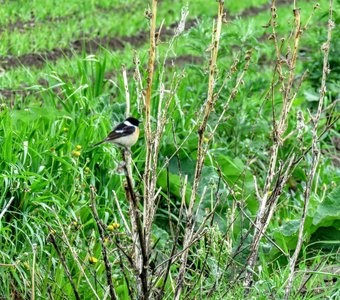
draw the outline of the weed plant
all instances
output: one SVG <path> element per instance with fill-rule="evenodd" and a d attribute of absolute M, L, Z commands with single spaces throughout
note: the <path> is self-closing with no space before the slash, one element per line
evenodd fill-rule
<path fill-rule="evenodd" d="M 327 38 L 328 3 L 322 0 L 301 40 L 293 86 L 297 88 L 305 70 L 309 68 L 309 73 L 301 84 L 290 111 L 287 133 L 293 132 L 299 125 L 298 114 L 305 120 L 301 139 L 294 135 L 287 138 L 278 151 L 279 161 L 285 162 L 291 153 L 304 154 L 300 163 L 293 169 L 278 201 L 271 221 L 261 241 L 255 266 L 245 269 L 256 232 L 252 229 L 259 207 L 257 187 L 264 185 L 270 157 L 273 104 L 266 97 L 271 84 L 275 53 L 266 25 L 270 15 L 270 6 L 253 17 L 234 18 L 227 14 L 221 31 L 216 66 L 209 65 L 213 18 L 217 13 L 218 3 L 198 1 L 190 4 L 188 20 L 197 18 L 197 24 L 174 39 L 160 37 L 155 54 L 155 65 L 150 100 L 150 125 L 154 132 L 161 118 L 158 109 L 162 93 L 173 97 L 165 110 L 164 127 L 157 152 L 157 164 L 148 163 L 152 141 L 145 127 L 138 142 L 132 149 L 131 179 L 123 166 L 120 148 L 108 145 L 92 148 L 116 124 L 124 119 L 126 112 L 126 94 L 121 68 L 122 63 L 127 70 L 132 115 L 148 120 L 144 110 L 140 82 L 136 76 L 136 57 L 130 45 L 119 51 L 104 46 L 95 54 L 81 52 L 37 68 L 22 67 L 2 72 L 1 89 L 12 88 L 31 91 L 29 96 L 14 95 L 10 98 L 1 97 L 0 119 L 0 296 L 4 299 L 82 299 L 177 298 L 247 299 L 284 298 L 289 273 L 289 262 L 297 244 L 309 168 L 314 154 L 306 151 L 313 141 L 311 116 L 317 112 L 323 54 L 320 48 Z M 304 231 L 302 248 L 296 264 L 291 299 L 337 299 L 339 295 L 339 172 L 338 57 L 336 51 L 339 29 L 335 27 L 328 60 L 332 72 L 328 75 L 327 90 L 318 130 L 321 155 L 312 184 Z M 52 35 L 53 23 L 19 32 L 4 31 L 5 42 L 1 44 L 3 57 L 16 50 L 15 55 L 65 46 L 79 33 L 77 28 L 84 17 L 84 29 L 91 31 L 103 20 L 108 27 L 101 34 L 109 34 L 113 26 L 123 35 L 149 30 L 141 8 L 131 14 L 137 3 L 126 2 L 127 8 L 112 21 L 110 10 L 121 5 L 120 1 L 101 1 L 99 6 L 88 3 L 83 5 L 60 2 L 57 7 L 51 1 L 45 8 L 35 3 L 35 22 L 43 22 L 46 18 L 72 15 L 70 23 L 61 21 Z M 146 199 L 152 203 L 154 215 L 148 232 L 143 234 L 149 256 L 143 261 L 133 212 L 145 222 Z M 180 20 L 181 1 L 172 6 L 166 1 L 158 2 L 157 27 L 166 15 L 165 26 Z M 294 26 L 292 6 L 278 6 L 278 35 L 287 35 Z M 201 137 L 197 132 L 201 123 L 202 109 L 210 95 L 207 86 L 220 93 Z M 137 49 L 143 88 L 147 88 L 149 45 L 145 44 Z M 25 4 L 13 17 L 12 8 L 17 2 L 6 2 L 0 10 L 12 20 L 29 21 L 32 16 Z M 225 5 L 233 17 L 260 3 L 255 1 L 241 1 Z M 154 198 L 147 198 L 145 172 L 155 175 Z M 301 19 L 304 24 L 313 10 L 312 2 L 301 2 Z M 133 208 L 126 187 L 130 178 L 133 182 L 132 193 L 141 202 Z M 200 138 L 206 155 L 198 178 L 195 169 L 200 156 Z M 139 263 L 147 267 L 147 293 L 143 288 Z M 199 64 L 175 61 L 186 54 L 199 58 Z M 255 280 L 249 290 L 244 287 L 245 272 L 251 272 Z M 282 99 L 276 93 L 275 108 L 278 112 L 283 106 Z M 215 66 L 215 85 L 209 85 L 209 75 Z M 338 21 L 339 3 L 334 2 L 334 20 Z M 190 240 L 188 220 L 195 222 Z M 29 45 L 32 37 L 43 42 Z M 232 100 L 228 100 L 236 85 L 237 92 Z M 68 31 L 61 42 L 57 44 L 66 27 Z M 103 259 L 103 249 L 107 250 L 108 262 Z M 88 17 L 99 10 L 98 19 Z M 188 212 L 192 204 L 192 220 Z M 108 266 L 113 274 L 109 280 Z M 162 67 L 164 56 L 168 62 Z M 49 33 L 53 38 L 46 42 Z"/>

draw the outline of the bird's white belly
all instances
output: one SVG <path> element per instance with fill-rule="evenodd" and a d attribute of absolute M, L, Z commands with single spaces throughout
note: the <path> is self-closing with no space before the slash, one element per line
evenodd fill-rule
<path fill-rule="evenodd" d="M 136 143 L 138 138 L 138 134 L 134 134 L 129 136 L 124 136 L 116 139 L 112 141 L 109 141 L 109 142 L 123 146 L 128 147 L 130 147 Z"/>

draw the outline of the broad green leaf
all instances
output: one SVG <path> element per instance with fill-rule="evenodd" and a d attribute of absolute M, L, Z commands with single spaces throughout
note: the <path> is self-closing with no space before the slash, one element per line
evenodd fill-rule
<path fill-rule="evenodd" d="M 340 186 L 337 186 L 331 193 L 327 195 L 323 202 L 319 204 L 316 210 L 313 220 L 313 226 L 320 227 L 325 227 L 332 226 L 334 222 L 335 221 L 340 219 Z"/>
<path fill-rule="evenodd" d="M 254 214 L 257 210 L 258 206 L 258 203 L 254 196 L 254 183 L 253 178 L 251 173 L 244 164 L 240 158 L 231 158 L 227 156 L 223 155 L 219 155 L 216 160 L 217 164 L 219 165 L 226 180 L 230 186 L 234 191 L 238 192 L 238 188 L 242 193 L 242 198 L 246 200 L 247 204 L 247 208 Z"/>
<path fill-rule="evenodd" d="M 157 185 L 161 187 L 164 192 L 166 193 L 169 188 L 170 193 L 176 197 L 176 198 L 181 199 L 181 187 L 180 176 L 169 172 L 169 175 L 167 175 L 167 171 L 166 170 L 162 170 L 159 175 L 158 179 L 157 180 Z M 186 194 L 185 199 L 186 197 L 186 202 L 188 203 L 190 196 L 191 191 L 191 187 L 189 183 L 187 185 Z"/>

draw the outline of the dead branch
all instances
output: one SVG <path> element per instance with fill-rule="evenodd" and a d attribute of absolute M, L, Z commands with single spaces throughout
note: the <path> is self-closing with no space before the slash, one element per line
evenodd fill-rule
<path fill-rule="evenodd" d="M 307 183 L 304 194 L 304 204 L 301 219 L 299 230 L 297 246 L 292 257 L 291 257 L 289 266 L 290 270 L 285 292 L 285 299 L 288 300 L 292 286 L 293 282 L 295 265 L 303 242 L 303 238 L 304 226 L 307 214 L 307 211 L 309 203 L 312 185 L 319 160 L 320 156 L 320 151 L 318 143 L 318 135 L 317 133 L 322 110 L 324 105 L 324 101 L 326 90 L 326 80 L 329 73 L 328 64 L 329 51 L 331 42 L 331 32 L 334 27 L 334 23 L 332 19 L 333 9 L 333 4 L 332 0 L 329 0 L 329 15 L 328 26 L 327 41 L 322 46 L 322 50 L 324 51 L 323 64 L 322 78 L 320 91 L 320 95 L 318 107 L 315 117 L 311 118 L 313 124 L 312 135 L 312 160 L 309 173 L 307 176 Z"/>
<path fill-rule="evenodd" d="M 186 212 L 186 226 L 183 244 L 183 248 L 186 249 L 191 242 L 194 228 L 193 227 L 193 222 L 192 218 L 193 214 L 193 209 L 195 201 L 204 161 L 205 157 L 204 145 L 204 135 L 207 125 L 208 119 L 216 101 L 216 97 L 214 97 L 215 75 L 217 64 L 218 49 L 221 31 L 223 14 L 224 0 L 219 0 L 218 14 L 216 24 L 214 27 L 212 38 L 212 42 L 208 88 L 208 94 L 206 102 L 203 107 L 203 116 L 198 131 L 198 144 L 197 159 L 194 178 L 191 195 L 188 208 Z M 187 265 L 187 261 L 189 249 L 188 249 L 182 253 L 181 264 L 177 280 L 177 284 L 174 299 L 179 300 L 181 294 Z"/>
<path fill-rule="evenodd" d="M 106 272 L 107 282 L 109 289 L 111 299 L 117 299 L 112 279 L 112 271 L 111 264 L 108 257 L 107 250 L 104 240 L 105 240 L 105 231 L 104 226 L 101 221 L 98 214 L 96 207 L 95 198 L 96 200 L 95 193 L 95 188 L 92 186 L 90 186 L 90 196 L 91 204 L 90 206 L 97 226 L 100 238 L 101 249 L 103 257 Z"/>

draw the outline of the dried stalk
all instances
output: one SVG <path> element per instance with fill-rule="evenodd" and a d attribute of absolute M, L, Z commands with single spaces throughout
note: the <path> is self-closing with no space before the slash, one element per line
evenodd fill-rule
<path fill-rule="evenodd" d="M 144 249 L 142 271 L 145 275 L 145 280 L 147 281 L 147 274 L 149 266 L 150 248 L 150 232 L 145 229 L 147 224 L 151 224 L 153 219 L 152 216 L 154 213 L 154 207 L 152 200 L 154 197 L 154 191 L 151 186 L 152 176 L 151 172 L 152 168 L 153 140 L 151 129 L 151 119 L 150 115 L 151 109 L 152 83 L 153 83 L 155 59 L 156 55 L 156 30 L 157 8 L 157 0 L 152 0 L 151 11 L 149 15 L 150 17 L 150 41 L 149 56 L 147 72 L 147 78 L 145 96 L 145 120 L 144 127 L 146 143 L 146 154 L 144 178 L 144 193 L 143 229 L 143 246 L 141 245 Z M 143 296 L 147 300 L 149 296 L 148 285 L 148 281 L 146 285 Z"/>
<path fill-rule="evenodd" d="M 94 288 L 85 272 L 85 271 L 82 265 L 79 260 L 78 254 L 77 253 L 72 246 L 65 232 L 58 215 L 54 210 L 55 217 L 58 223 L 60 229 L 62 233 L 63 241 L 65 242 L 71 253 L 73 258 L 75 261 L 78 267 L 85 279 L 92 292 L 95 297 L 95 298 L 99 300 L 100 298 L 97 293 L 95 288 Z"/>
<path fill-rule="evenodd" d="M 145 92 L 145 98 L 142 94 L 140 98 L 145 99 L 145 127 L 146 151 L 145 168 L 143 180 L 144 187 L 143 196 L 143 214 L 141 223 L 139 216 L 138 204 L 133 199 L 134 195 L 130 192 L 126 195 L 134 202 L 132 210 L 134 215 L 132 219 L 136 220 L 137 233 L 139 240 L 140 253 L 142 257 L 140 267 L 140 271 L 141 277 L 144 281 L 143 286 L 143 293 L 140 294 L 146 299 L 149 297 L 153 297 L 150 283 L 150 279 L 152 274 L 148 274 L 149 265 L 149 261 L 152 252 L 151 241 L 151 229 L 157 207 L 156 203 L 160 190 L 157 191 L 157 175 L 158 155 L 161 142 L 161 138 L 168 119 L 168 110 L 181 81 L 182 74 L 178 75 L 175 73 L 169 90 L 165 90 L 162 80 L 163 76 L 165 61 L 163 64 L 163 70 L 160 77 L 159 98 L 159 102 L 156 119 L 157 118 L 155 130 L 151 131 L 151 107 L 152 85 L 154 74 L 154 68 L 156 53 L 156 36 L 159 41 L 160 36 L 156 34 L 156 23 L 157 1 L 153 0 L 151 9 L 147 16 L 150 18 L 150 43 L 148 67 L 147 71 L 148 73 Z M 135 79 L 137 82 L 136 88 L 142 89 L 143 85 L 138 67 L 139 63 L 138 57 L 135 55 L 134 61 L 136 66 Z M 185 18 L 188 14 L 182 12 L 182 18 L 174 37 L 170 40 L 170 49 L 175 39 L 183 31 Z M 130 185 L 131 180 L 127 180 L 127 191 L 131 189 Z M 126 177 L 132 179 L 130 175 Z M 132 233 L 134 230 L 132 225 Z"/>
<path fill-rule="evenodd" d="M 149 260 L 146 247 L 145 238 L 145 232 L 141 220 L 139 208 L 139 202 L 135 194 L 134 189 L 132 175 L 127 165 L 128 159 L 127 155 L 130 153 L 129 149 L 123 149 L 122 152 L 123 159 L 125 163 L 124 168 L 126 176 L 126 181 L 124 185 L 125 193 L 127 198 L 130 205 L 130 209 L 129 212 L 131 220 L 131 225 L 132 237 L 134 241 L 138 241 L 139 243 L 134 242 L 135 248 L 135 268 L 139 275 L 138 288 L 138 292 L 142 299 L 148 299 L 149 295 L 148 282 L 148 262 Z"/>
<path fill-rule="evenodd" d="M 12 264 L 0 263 L 0 266 L 3 267 L 15 267 L 16 265 L 17 264 Z"/>
<path fill-rule="evenodd" d="M 139 282 L 138 290 L 141 295 L 143 291 L 147 290 L 145 276 L 141 276 L 143 268 L 143 257 L 146 257 L 145 248 L 143 251 L 144 238 L 144 234 L 140 223 L 139 208 L 138 210 L 139 202 L 134 191 L 134 183 L 132 173 L 132 160 L 131 153 L 130 149 L 122 148 L 122 157 L 124 162 L 124 166 L 126 178 L 125 187 L 126 197 L 129 201 L 129 212 L 131 223 L 131 237 L 134 242 L 135 264 L 134 266 L 141 279 Z M 125 113 L 126 117 L 130 117 L 130 95 L 128 87 L 128 82 L 125 65 L 122 66 L 122 71 L 124 86 L 126 102 L 126 111 Z M 116 201 L 118 208 L 120 202 Z M 135 241 L 140 240 L 140 245 Z M 142 277 L 144 278 L 142 281 Z"/>
<path fill-rule="evenodd" d="M 90 186 L 90 190 L 91 208 L 93 214 L 98 230 L 100 238 L 101 249 L 105 267 L 106 272 L 107 282 L 109 289 L 111 299 L 117 299 L 112 279 L 112 270 L 110 262 L 108 257 L 107 250 L 104 240 L 105 240 L 105 232 L 104 227 L 98 215 L 97 208 L 96 210 L 95 195 L 95 188 L 92 186 Z"/>
<path fill-rule="evenodd" d="M 146 115 L 145 130 L 146 135 L 150 140 L 151 134 L 151 122 L 150 118 L 151 100 L 152 88 L 154 68 L 156 53 L 156 28 L 157 6 L 157 0 L 152 0 L 151 12 L 150 27 L 150 47 L 149 51 L 148 70 L 147 85 L 145 95 L 145 117 Z"/>
<path fill-rule="evenodd" d="M 35 300 L 35 272 L 36 256 L 36 251 L 37 245 L 35 244 L 32 245 L 33 255 L 32 272 L 31 285 L 32 287 L 31 300 Z"/>
<path fill-rule="evenodd" d="M 323 44 L 322 49 L 324 51 L 323 64 L 323 68 L 321 85 L 319 102 L 317 111 L 315 117 L 311 117 L 312 122 L 313 126 L 312 133 L 312 160 L 307 182 L 304 194 L 304 204 L 301 219 L 299 230 L 297 246 L 292 257 L 291 257 L 289 266 L 290 270 L 288 280 L 285 291 L 285 299 L 288 300 L 292 286 L 293 282 L 295 265 L 303 242 L 303 238 L 304 226 L 307 214 L 307 211 L 309 203 L 312 185 L 316 171 L 320 156 L 320 151 L 318 143 L 318 135 L 317 133 L 322 110 L 324 105 L 324 101 L 326 90 L 326 82 L 327 76 L 330 71 L 328 68 L 328 60 L 331 41 L 331 32 L 334 27 L 334 23 L 332 19 L 333 9 L 333 4 L 331 0 L 329 2 L 329 12 L 328 29 L 327 40 L 325 44 Z"/>
<path fill-rule="evenodd" d="M 189 250 L 188 245 L 192 243 L 193 230 L 194 230 L 192 217 L 193 215 L 193 209 L 203 166 L 206 152 L 204 149 L 204 135 L 207 125 L 208 118 L 213 108 L 216 101 L 216 97 L 214 97 L 215 75 L 217 64 L 218 49 L 222 24 L 224 0 L 220 0 L 219 3 L 217 20 L 212 39 L 212 46 L 209 73 L 208 93 L 207 100 L 203 109 L 204 111 L 202 120 L 198 132 L 198 148 L 194 179 L 189 205 L 186 214 L 186 225 L 183 244 L 183 248 L 186 249 L 181 256 L 181 263 L 177 281 L 174 299 L 180 299 L 186 270 Z"/>
<path fill-rule="evenodd" d="M 287 181 L 289 173 L 293 165 L 293 159 L 290 159 L 285 171 L 282 176 L 278 176 L 274 186 L 274 182 L 276 175 L 282 173 L 282 164 L 277 165 L 279 148 L 282 146 L 282 138 L 287 126 L 287 120 L 291 105 L 294 100 L 297 93 L 292 93 L 293 82 L 295 75 L 295 70 L 301 33 L 300 14 L 300 10 L 294 7 L 293 11 L 295 20 L 294 47 L 290 58 L 287 62 L 289 69 L 287 82 L 285 84 L 281 63 L 280 54 L 282 49 L 278 44 L 275 28 L 276 24 L 276 11 L 275 0 L 273 0 L 271 8 L 271 23 L 277 58 L 277 63 L 274 69 L 273 80 L 271 85 L 273 109 L 273 144 L 271 148 L 271 152 L 270 161 L 266 178 L 260 201 L 260 205 L 255 222 L 254 234 L 247 263 L 247 270 L 244 283 L 247 293 L 253 281 L 253 270 L 257 259 L 260 242 L 269 224 L 275 209 L 278 200 Z M 274 107 L 274 86 L 275 82 L 274 77 L 277 72 L 281 85 L 283 105 L 278 122 L 276 123 Z"/>
<path fill-rule="evenodd" d="M 130 95 L 128 85 L 128 83 L 126 69 L 125 65 L 122 65 L 122 71 L 124 86 L 126 102 L 126 108 L 125 113 L 126 117 L 129 117 L 130 115 Z"/>
<path fill-rule="evenodd" d="M 183 209 L 185 205 L 185 198 L 187 187 L 188 176 L 186 174 L 185 176 L 183 186 L 181 191 L 182 197 L 181 205 L 177 224 L 176 229 L 176 231 L 170 256 L 170 257 L 167 264 L 163 279 L 163 284 L 162 284 L 158 298 L 160 300 L 163 298 L 165 286 L 168 277 L 170 273 L 170 268 L 173 261 L 173 257 L 174 257 L 176 253 L 176 249 L 178 241 L 180 230 L 180 224 L 182 219 Z"/>
<path fill-rule="evenodd" d="M 115 191 L 114 190 L 112 191 L 114 198 L 115 202 L 118 210 L 118 212 L 124 224 L 125 230 L 128 235 L 132 238 L 131 231 L 127 221 L 124 215 L 122 210 L 117 196 Z"/>
<path fill-rule="evenodd" d="M 15 197 L 11 197 L 10 199 L 3 209 L 0 214 L 0 222 L 2 218 L 3 217 L 13 201 L 14 201 Z"/>
<path fill-rule="evenodd" d="M 59 258 L 64 269 L 68 279 L 72 287 L 74 294 L 76 300 L 80 300 L 81 299 L 79 295 L 78 291 L 74 282 L 70 271 L 67 265 L 65 258 L 61 252 L 56 242 L 54 235 L 51 232 L 50 235 L 48 237 L 48 242 L 49 240 L 52 244 L 57 253 L 57 255 Z"/>

